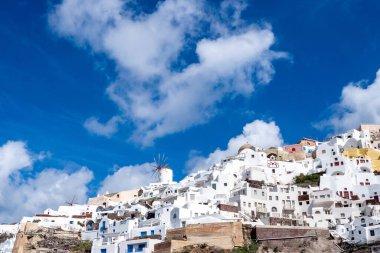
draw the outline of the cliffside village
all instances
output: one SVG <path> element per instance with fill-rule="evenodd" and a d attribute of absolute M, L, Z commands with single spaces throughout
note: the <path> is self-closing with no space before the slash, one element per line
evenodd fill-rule
<path fill-rule="evenodd" d="M 315 140 L 304 138 L 296 144 L 264 149 L 248 143 L 241 146 L 235 155 L 227 157 L 210 168 L 189 174 L 179 182 L 173 181 L 173 171 L 167 166 L 158 169 L 159 182 L 150 184 L 137 189 L 107 194 L 89 199 L 87 204 L 74 204 L 60 207 L 56 210 L 49 209 L 32 217 L 25 217 L 16 225 L 20 231 L 29 226 L 35 226 L 75 232 L 80 232 L 81 239 L 92 241 L 92 252 L 97 253 L 140 252 L 159 252 L 167 240 L 168 234 L 179 229 L 197 225 L 212 226 L 216 224 L 239 223 L 253 227 L 268 226 L 295 226 L 328 229 L 331 236 L 349 244 L 373 244 L 380 241 L 380 157 L 380 125 L 362 125 L 358 128 L 332 137 L 328 141 L 320 142 Z M 6 230 L 3 224 L 0 229 Z"/>

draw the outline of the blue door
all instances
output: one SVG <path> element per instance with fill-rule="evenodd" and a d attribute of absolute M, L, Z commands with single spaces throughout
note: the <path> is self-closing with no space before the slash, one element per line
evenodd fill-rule
<path fill-rule="evenodd" d="M 106 223 L 104 220 L 102 223 L 101 229 L 99 230 L 104 231 L 106 230 Z"/>
<path fill-rule="evenodd" d="M 143 250 L 146 246 L 146 244 L 139 244 L 137 250 L 135 251 L 140 252 L 144 251 Z"/>
<path fill-rule="evenodd" d="M 108 251 L 105 249 L 101 249 L 101 253 L 106 253 Z"/>
<path fill-rule="evenodd" d="M 147 236 L 147 232 L 146 231 L 142 231 L 141 234 L 141 236 Z"/>
<path fill-rule="evenodd" d="M 134 252 L 133 251 L 133 245 L 128 245 L 127 252 L 128 253 Z"/>

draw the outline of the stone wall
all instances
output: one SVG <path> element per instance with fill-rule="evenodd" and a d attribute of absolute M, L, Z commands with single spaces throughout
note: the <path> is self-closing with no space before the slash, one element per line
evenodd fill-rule
<path fill-rule="evenodd" d="M 253 234 L 254 238 L 260 241 L 262 240 L 281 239 L 293 238 L 306 237 L 318 237 L 322 236 L 329 237 L 329 230 L 325 229 L 306 227 L 283 226 L 256 226 L 253 230 Z"/>
<path fill-rule="evenodd" d="M 242 224 L 238 222 L 225 222 L 223 223 L 201 224 L 190 225 L 186 227 L 168 230 L 166 235 L 167 241 L 155 245 L 155 253 L 172 252 L 178 251 L 185 246 L 199 244 L 206 244 L 220 248 L 225 249 L 231 249 L 237 246 L 244 246 L 243 231 Z"/>
<path fill-rule="evenodd" d="M 256 226 L 252 232 L 253 239 L 259 241 L 262 249 L 274 249 L 281 250 L 281 252 L 325 252 L 327 253 L 340 252 L 339 248 L 334 245 L 334 240 L 331 240 L 329 232 L 327 229 L 323 229 L 307 227 L 281 226 Z"/>
<path fill-rule="evenodd" d="M 190 245 L 194 245 L 194 243 L 190 241 L 176 240 L 170 240 L 172 241 L 168 241 L 161 243 L 155 244 L 154 251 L 154 253 L 162 253 L 177 252 L 181 252 L 183 248 Z"/>

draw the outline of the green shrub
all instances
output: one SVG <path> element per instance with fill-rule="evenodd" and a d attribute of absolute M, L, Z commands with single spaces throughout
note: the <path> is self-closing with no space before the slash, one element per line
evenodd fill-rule
<path fill-rule="evenodd" d="M 260 246 L 258 242 L 254 241 L 252 241 L 252 243 L 248 245 L 242 247 L 234 248 L 232 252 L 230 253 L 256 253 L 258 250 Z"/>
<path fill-rule="evenodd" d="M 304 175 L 302 172 L 301 174 L 295 177 L 294 179 L 294 183 L 297 184 L 315 184 L 319 183 L 320 178 L 321 174 L 316 174 Z"/>
<path fill-rule="evenodd" d="M 90 241 L 81 241 L 79 244 L 71 248 L 72 251 L 76 252 L 80 252 L 82 253 L 87 252 L 91 252 L 92 244 L 92 242 Z"/>
<path fill-rule="evenodd" d="M 198 246 L 202 249 L 205 249 L 208 245 L 205 243 L 203 243 Z"/>

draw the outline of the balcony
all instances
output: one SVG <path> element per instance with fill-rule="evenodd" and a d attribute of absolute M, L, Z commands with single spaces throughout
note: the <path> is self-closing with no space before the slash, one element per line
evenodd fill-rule
<path fill-rule="evenodd" d="M 267 208 L 263 207 L 257 207 L 256 209 L 257 213 L 267 213 L 267 211 L 268 213 Z"/>
<path fill-rule="evenodd" d="M 295 206 L 293 205 L 289 205 L 287 204 L 283 206 L 283 210 L 286 211 L 294 211 L 295 210 Z"/>
<path fill-rule="evenodd" d="M 283 214 L 277 213 L 273 213 L 269 216 L 272 218 L 290 219 L 302 219 L 302 216 L 301 215 L 287 214 L 281 213 Z"/>

